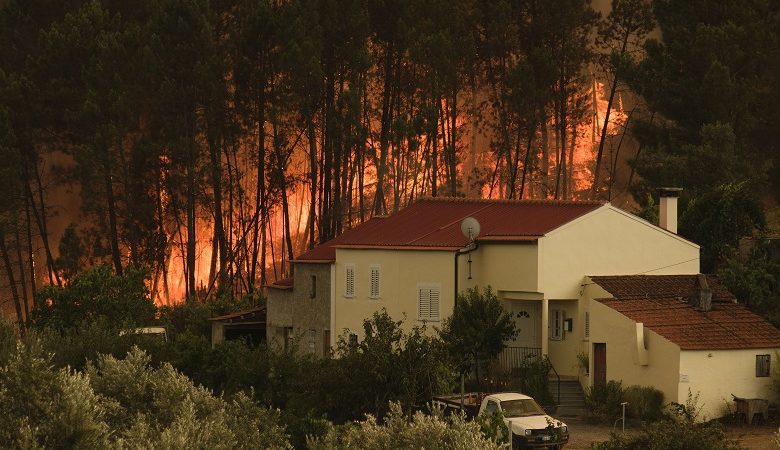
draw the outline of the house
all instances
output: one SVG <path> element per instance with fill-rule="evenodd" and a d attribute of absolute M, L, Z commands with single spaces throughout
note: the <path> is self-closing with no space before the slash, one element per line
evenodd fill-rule
<path fill-rule="evenodd" d="M 256 345 L 266 341 L 266 307 L 256 307 L 245 310 L 210 318 L 212 333 L 211 343 L 213 348 L 217 344 L 226 340 L 244 340 L 251 345 Z"/>
<path fill-rule="evenodd" d="M 577 359 L 584 354 L 593 360 L 593 342 L 588 333 L 609 333 L 610 321 L 602 317 L 623 314 L 608 305 L 611 296 L 592 287 L 597 277 L 641 275 L 684 275 L 698 279 L 700 247 L 676 234 L 676 189 L 662 191 L 659 227 L 607 203 L 570 201 L 494 200 L 455 198 L 423 198 L 389 217 L 375 218 L 296 258 L 294 279 L 270 286 L 268 304 L 268 341 L 286 342 L 294 335 L 302 347 L 319 356 L 335 346 L 338 336 L 346 332 L 361 340 L 363 320 L 383 309 L 409 327 L 421 324 L 437 326 L 453 311 L 456 293 L 472 287 L 491 286 L 515 320 L 520 333 L 507 347 L 518 355 L 547 355 L 559 375 L 578 378 L 587 386 L 597 381 L 592 376 L 582 376 Z M 470 240 L 460 227 L 469 216 L 478 222 L 480 230 Z M 622 379 L 622 370 L 606 360 L 608 379 Z M 652 385 L 656 379 L 641 378 L 636 384 Z M 676 401 L 679 390 L 668 391 Z"/>
<path fill-rule="evenodd" d="M 624 385 L 652 385 L 663 392 L 666 400 L 685 404 L 689 393 L 696 396 L 703 415 L 710 418 L 722 416 L 733 395 L 744 398 L 763 398 L 777 402 L 778 394 L 773 388 L 771 373 L 780 344 L 780 331 L 742 305 L 712 276 L 698 275 L 680 275 L 592 276 L 587 280 L 583 297 L 589 306 L 590 331 L 584 338 L 590 342 L 590 368 L 584 384 L 598 384 L 610 379 L 621 380 Z"/>

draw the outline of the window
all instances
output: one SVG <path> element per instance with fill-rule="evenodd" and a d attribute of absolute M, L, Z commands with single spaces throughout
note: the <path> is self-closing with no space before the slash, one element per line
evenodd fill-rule
<path fill-rule="evenodd" d="M 485 413 L 489 414 L 493 414 L 499 410 L 498 405 L 497 403 L 489 399 L 485 408 Z"/>
<path fill-rule="evenodd" d="M 315 275 L 311 275 L 310 292 L 310 298 L 312 298 L 312 299 L 316 297 L 316 285 L 317 279 Z"/>
<path fill-rule="evenodd" d="M 350 298 L 354 297 L 355 293 L 355 269 L 354 264 L 349 264 L 345 266 L 345 285 L 344 296 Z"/>
<path fill-rule="evenodd" d="M 440 289 L 439 285 L 418 285 L 418 318 L 422 321 L 440 321 Z"/>
<path fill-rule="evenodd" d="M 756 355 L 756 377 L 770 377 L 770 355 L 766 354 L 764 355 Z"/>
<path fill-rule="evenodd" d="M 380 296 L 380 267 L 377 265 L 370 265 L 370 298 L 374 299 L 378 299 Z"/>
<path fill-rule="evenodd" d="M 549 338 L 552 340 L 562 340 L 563 338 L 564 311 L 557 309 L 551 309 L 549 317 Z"/>
<path fill-rule="evenodd" d="M 589 312 L 585 310 L 584 317 L 584 337 L 585 339 L 589 339 L 590 335 L 590 319 Z"/>

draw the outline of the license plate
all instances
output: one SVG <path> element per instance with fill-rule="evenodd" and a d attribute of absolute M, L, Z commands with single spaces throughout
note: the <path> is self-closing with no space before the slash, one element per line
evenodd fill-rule
<path fill-rule="evenodd" d="M 542 436 L 542 441 L 547 441 L 551 440 L 551 436 Z"/>

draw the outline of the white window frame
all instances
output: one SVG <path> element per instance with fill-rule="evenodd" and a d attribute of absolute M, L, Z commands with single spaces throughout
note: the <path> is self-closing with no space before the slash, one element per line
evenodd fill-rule
<path fill-rule="evenodd" d="M 375 300 L 381 298 L 381 269 L 380 265 L 376 264 L 372 264 L 369 268 L 369 298 Z"/>
<path fill-rule="evenodd" d="M 564 336 L 564 327 L 565 313 L 563 309 L 549 309 L 549 340 L 559 341 L 563 340 Z"/>
<path fill-rule="evenodd" d="M 441 285 L 438 283 L 419 283 L 416 290 L 417 302 L 418 320 L 425 322 L 441 322 Z M 435 296 L 431 295 L 435 292 Z"/>
<path fill-rule="evenodd" d="M 345 264 L 344 269 L 345 276 L 344 281 L 344 298 L 355 298 L 355 264 Z"/>

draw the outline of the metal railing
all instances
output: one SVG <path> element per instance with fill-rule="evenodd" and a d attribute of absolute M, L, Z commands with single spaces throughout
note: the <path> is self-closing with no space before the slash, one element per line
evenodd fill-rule
<path fill-rule="evenodd" d="M 546 355 L 545 354 L 545 358 L 550 368 L 554 374 L 556 378 L 557 382 L 557 405 L 560 405 L 561 385 L 561 381 L 560 376 L 549 359 L 550 358 Z"/>
<path fill-rule="evenodd" d="M 499 355 L 498 360 L 500 366 L 504 369 L 510 371 L 513 369 L 524 367 L 535 361 L 539 360 L 542 356 L 541 348 L 527 347 L 505 347 Z"/>

